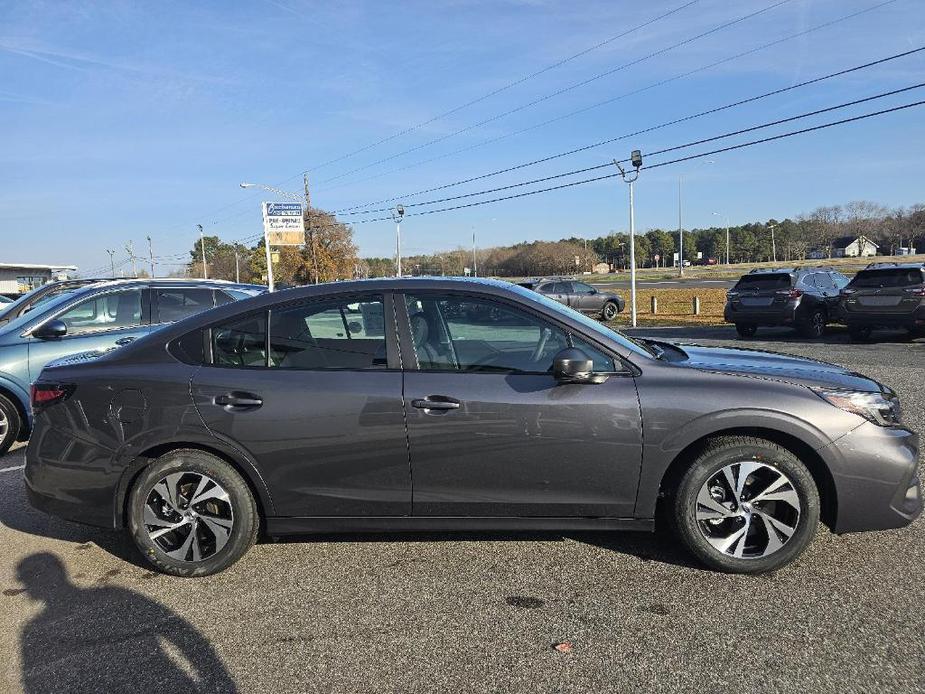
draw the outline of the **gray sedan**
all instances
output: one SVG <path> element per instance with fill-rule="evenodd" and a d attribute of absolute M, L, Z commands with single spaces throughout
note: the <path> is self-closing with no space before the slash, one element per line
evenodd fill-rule
<path fill-rule="evenodd" d="M 625 300 L 616 294 L 601 291 L 586 283 L 566 278 L 543 278 L 518 282 L 519 286 L 533 290 L 569 307 L 584 313 L 598 316 L 605 321 L 613 320 L 625 307 Z"/>

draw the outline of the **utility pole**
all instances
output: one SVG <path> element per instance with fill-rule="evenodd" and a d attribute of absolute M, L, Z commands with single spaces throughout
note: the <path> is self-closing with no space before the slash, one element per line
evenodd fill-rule
<path fill-rule="evenodd" d="M 132 272 L 134 277 L 137 277 L 136 257 L 133 251 L 133 242 L 129 241 L 125 247 L 127 252 L 132 263 Z"/>
<path fill-rule="evenodd" d="M 636 273 L 635 252 L 635 223 L 634 200 L 634 185 L 639 176 L 639 172 L 642 166 L 642 159 L 640 150 L 633 150 L 631 154 L 631 161 L 636 173 L 630 178 L 617 160 L 613 161 L 620 171 L 622 178 L 629 186 L 630 238 L 630 260 L 631 282 L 631 311 L 632 327 L 637 327 Z"/>
<path fill-rule="evenodd" d="M 148 244 L 149 254 L 151 274 L 151 278 L 155 278 L 155 264 L 154 260 L 152 244 L 152 240 L 150 236 L 146 237 Z"/>
<path fill-rule="evenodd" d="M 208 279 L 206 259 L 206 254 L 204 242 L 204 235 L 203 228 L 201 224 L 196 224 L 200 234 L 201 250 L 202 257 L 203 275 L 203 279 Z"/>
<path fill-rule="evenodd" d="M 472 238 L 473 260 L 473 277 L 478 277 L 477 260 L 477 256 L 476 233 L 473 227 Z"/>
<path fill-rule="evenodd" d="M 400 230 L 405 210 L 403 204 L 398 204 L 392 214 L 392 218 L 396 223 L 396 277 L 402 277 L 401 258 L 401 237 Z"/>
<path fill-rule="evenodd" d="M 775 232 L 775 228 L 780 225 L 774 224 L 770 225 L 772 245 L 772 258 L 773 262 L 776 262 L 776 253 Z"/>
<path fill-rule="evenodd" d="M 236 244 L 234 254 L 235 252 L 235 261 L 236 283 L 240 283 L 239 257 L 239 252 Z"/>
<path fill-rule="evenodd" d="M 115 250 L 105 249 L 110 258 L 111 268 L 111 275 L 114 279 L 115 275 L 114 258 Z"/>
<path fill-rule="evenodd" d="M 717 212 L 711 213 L 715 216 L 723 217 L 725 222 L 726 240 L 726 253 L 725 251 L 726 259 L 726 265 L 730 265 L 730 241 L 729 220 L 728 215 L 722 215 Z"/>
<path fill-rule="evenodd" d="M 313 266 L 314 284 L 319 284 L 319 274 L 316 250 L 314 239 L 314 231 L 311 224 L 311 205 L 308 178 L 307 173 L 303 173 L 303 177 L 305 206 L 305 224 L 307 229 Z"/>
<path fill-rule="evenodd" d="M 678 220 L 679 242 L 678 262 L 679 270 L 679 277 L 683 277 L 684 272 L 683 239 L 682 214 L 682 176 L 679 174 L 678 181 Z"/>

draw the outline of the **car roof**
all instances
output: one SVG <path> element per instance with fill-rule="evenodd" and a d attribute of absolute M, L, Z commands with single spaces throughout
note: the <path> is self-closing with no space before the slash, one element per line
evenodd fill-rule
<path fill-rule="evenodd" d="M 839 272 L 835 268 L 820 266 L 815 267 L 806 267 L 798 268 L 794 267 L 788 268 L 755 268 L 749 271 L 744 277 L 765 274 L 787 274 L 794 275 L 823 272 Z"/>
<path fill-rule="evenodd" d="M 859 272 L 863 272 L 867 270 L 884 270 L 897 269 L 901 270 L 920 269 L 920 270 L 925 269 L 925 263 L 921 262 L 895 262 L 887 261 L 885 262 L 879 262 L 871 263 Z"/>

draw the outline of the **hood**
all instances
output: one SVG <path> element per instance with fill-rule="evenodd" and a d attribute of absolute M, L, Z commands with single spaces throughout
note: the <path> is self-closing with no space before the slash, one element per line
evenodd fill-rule
<path fill-rule="evenodd" d="M 877 392 L 889 390 L 872 379 L 836 365 L 802 357 L 749 349 L 710 347 L 691 345 L 679 345 L 687 354 L 687 359 L 676 361 L 678 366 L 737 375 L 760 377 L 789 382 L 800 385 Z"/>

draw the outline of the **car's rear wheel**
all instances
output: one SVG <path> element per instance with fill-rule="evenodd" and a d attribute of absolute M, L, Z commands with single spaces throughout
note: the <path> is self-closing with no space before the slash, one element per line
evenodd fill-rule
<path fill-rule="evenodd" d="M 753 324 L 741 323 L 736 323 L 735 326 L 737 332 L 740 337 L 747 338 L 751 338 L 756 334 L 757 330 L 757 326 Z"/>
<path fill-rule="evenodd" d="M 21 419 L 18 409 L 7 397 L 0 395 L 0 455 L 5 454 L 16 440 L 19 434 L 21 423 Z"/>
<path fill-rule="evenodd" d="M 865 326 L 848 326 L 848 330 L 849 336 L 852 340 L 861 342 L 870 340 L 872 332 L 872 328 Z"/>
<path fill-rule="evenodd" d="M 812 339 L 817 339 L 823 336 L 826 330 L 827 317 L 825 311 L 820 308 L 816 308 L 812 312 L 799 326 L 798 330 L 801 336 Z"/>
<path fill-rule="evenodd" d="M 199 450 L 181 449 L 164 454 L 142 472 L 130 493 L 128 511 L 129 530 L 134 541 L 146 559 L 163 572 L 179 576 L 205 576 L 224 570 L 241 558 L 255 542 L 259 526 L 259 516 L 255 501 L 246 483 L 233 467 L 217 457 Z"/>
<path fill-rule="evenodd" d="M 619 312 L 619 306 L 615 302 L 609 301 L 604 306 L 602 310 L 602 318 L 606 321 L 610 321 L 614 319 Z"/>
<path fill-rule="evenodd" d="M 818 491 L 809 470 L 790 451 L 770 441 L 751 437 L 720 437 L 711 442 L 696 459 L 681 479 L 674 497 L 674 525 L 681 540 L 696 557 L 711 568 L 734 573 L 760 573 L 779 569 L 800 555 L 812 539 L 819 521 L 820 505 Z"/>

